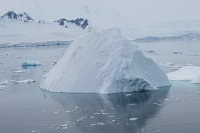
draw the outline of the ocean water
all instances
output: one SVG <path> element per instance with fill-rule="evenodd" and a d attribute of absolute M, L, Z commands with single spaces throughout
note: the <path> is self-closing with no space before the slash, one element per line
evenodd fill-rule
<path fill-rule="evenodd" d="M 44 74 L 48 72 L 55 64 L 65 51 L 66 46 L 61 46 L 57 47 L 19 48 L 0 48 L 0 84 L 1 82 L 0 88 L 0 133 L 69 133 L 113 133 L 140 133 L 144 132 L 149 133 L 154 133 L 158 132 L 167 133 L 196 133 L 200 132 L 200 107 L 199 103 L 200 99 L 200 85 L 182 81 L 173 81 L 171 87 L 160 88 L 155 91 L 151 91 L 144 93 L 137 93 L 137 92 L 125 94 L 124 93 L 107 95 L 87 94 L 49 93 L 39 87 Z M 36 61 L 41 63 L 43 65 L 29 68 L 24 68 L 20 65 L 26 61 Z M 156 54 L 152 54 L 154 59 L 156 58 Z M 176 59 L 171 61 L 176 64 Z M 167 58 L 164 54 L 163 58 Z M 158 57 L 158 61 L 162 60 Z M 165 61 L 170 60 L 171 59 L 165 59 Z"/>

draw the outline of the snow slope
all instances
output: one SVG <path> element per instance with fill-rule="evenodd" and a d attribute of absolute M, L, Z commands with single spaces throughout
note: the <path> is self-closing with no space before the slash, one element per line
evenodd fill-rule
<path fill-rule="evenodd" d="M 144 90 L 155 89 L 156 87 L 169 86 L 170 84 L 164 72 L 155 64 L 153 60 L 145 57 L 143 55 L 137 48 L 121 35 L 121 32 L 117 29 L 110 29 L 88 34 L 78 39 L 69 47 L 64 55 L 58 62 L 56 66 L 45 76 L 45 80 L 41 83 L 41 87 L 51 92 L 58 92 L 81 93 L 98 93 L 105 94 L 122 92 L 139 91 Z"/>
<path fill-rule="evenodd" d="M 191 81 L 191 83 L 200 83 L 200 67 L 194 66 L 185 66 L 183 67 L 178 70 L 167 74 L 169 79 L 172 80 L 180 80 Z"/>
<path fill-rule="evenodd" d="M 54 22 L 47 22 L 43 23 L 31 22 L 27 23 L 21 22 L 16 22 L 10 21 L 12 22 L 0 22 L 0 45 L 4 44 L 11 45 L 23 43 L 37 43 L 53 41 L 70 41 L 75 39 L 83 34 L 87 33 L 87 31 L 82 29 L 81 28 L 74 25 L 69 26 L 68 28 L 63 28 L 65 27 L 61 26 Z"/>

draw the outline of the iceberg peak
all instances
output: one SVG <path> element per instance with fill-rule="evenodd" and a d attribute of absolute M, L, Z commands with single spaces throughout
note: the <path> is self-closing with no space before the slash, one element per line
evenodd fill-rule
<path fill-rule="evenodd" d="M 115 28 L 96 32 L 90 33 L 77 39 L 66 51 L 64 55 L 58 62 L 55 66 L 46 76 L 45 80 L 41 83 L 41 87 L 51 92 L 57 92 L 80 93 L 99 93 L 104 94 L 124 92 L 139 91 L 146 90 L 155 89 L 156 87 L 169 86 L 170 84 L 167 77 L 163 71 L 155 64 L 153 60 L 145 57 L 141 52 L 137 50 L 137 46 L 133 45 L 130 41 L 123 37 L 119 29 Z"/>

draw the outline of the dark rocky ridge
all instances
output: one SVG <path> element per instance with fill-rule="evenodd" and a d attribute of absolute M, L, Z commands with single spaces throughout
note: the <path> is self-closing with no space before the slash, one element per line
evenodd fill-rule
<path fill-rule="evenodd" d="M 60 23 L 58 24 L 64 26 L 69 23 L 74 24 L 82 28 L 83 29 L 85 29 L 89 24 L 88 25 L 88 20 L 87 19 L 79 18 L 78 18 L 74 20 L 68 20 L 64 18 L 62 18 L 54 22 Z"/>
<path fill-rule="evenodd" d="M 9 11 L 2 16 L 0 18 L 2 20 L 8 19 L 9 20 L 16 20 L 25 22 L 34 21 L 26 12 L 18 14 L 13 11 Z"/>

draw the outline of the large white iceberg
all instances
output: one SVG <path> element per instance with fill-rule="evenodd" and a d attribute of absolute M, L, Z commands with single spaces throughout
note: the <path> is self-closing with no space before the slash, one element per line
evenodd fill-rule
<path fill-rule="evenodd" d="M 72 44 L 67 50 L 63 57 L 59 60 L 56 66 L 45 76 L 45 80 L 42 82 L 41 87 L 51 92 L 58 92 L 81 93 L 98 93 L 105 94 L 123 92 L 127 92 L 144 90 L 155 89 L 156 87 L 169 86 L 170 84 L 167 77 L 163 71 L 156 65 L 152 59 L 144 57 L 142 53 L 129 41 L 123 37 L 118 29 L 110 29 L 102 31 L 91 33 L 83 36 L 74 42 Z"/>
<path fill-rule="evenodd" d="M 169 79 L 172 80 L 180 80 L 191 81 L 191 83 L 200 83 L 200 67 L 196 66 L 185 66 L 183 67 L 178 70 L 167 74 Z"/>

